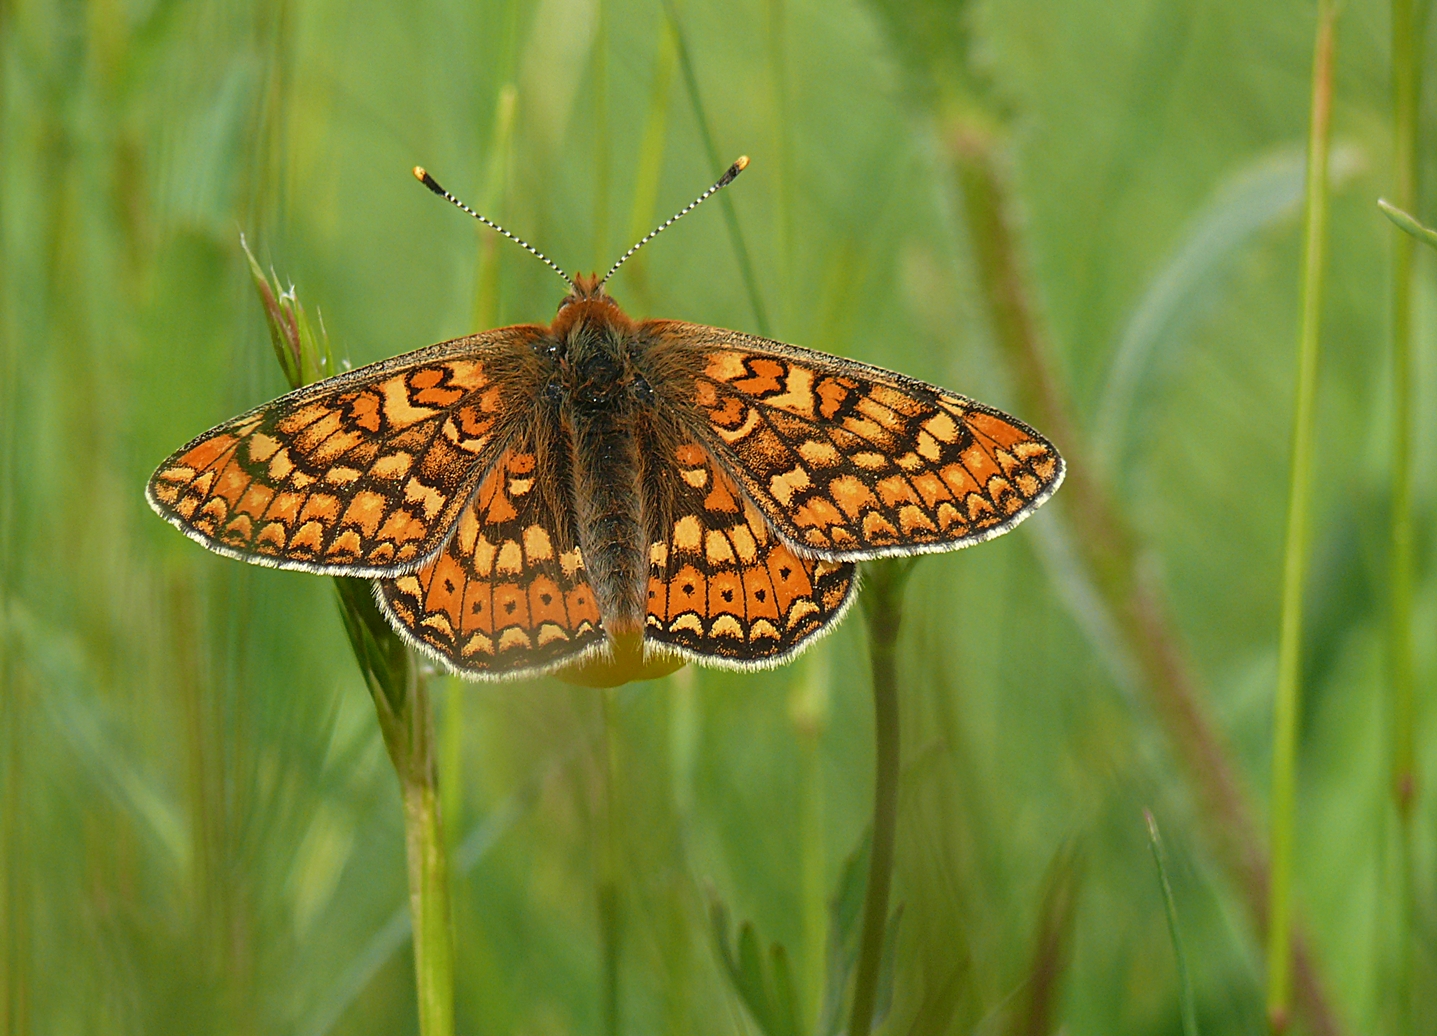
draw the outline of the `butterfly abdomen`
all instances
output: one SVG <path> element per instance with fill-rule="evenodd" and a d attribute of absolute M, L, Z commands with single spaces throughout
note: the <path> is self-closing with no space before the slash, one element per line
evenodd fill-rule
<path fill-rule="evenodd" d="M 562 364 L 566 419 L 573 452 L 572 465 L 578 531 L 586 569 L 592 583 L 605 629 L 612 635 L 643 628 L 643 591 L 648 575 L 644 545 L 640 464 L 634 427 L 636 379 L 627 351 L 626 329 L 601 319 L 572 324 L 565 335 Z"/>

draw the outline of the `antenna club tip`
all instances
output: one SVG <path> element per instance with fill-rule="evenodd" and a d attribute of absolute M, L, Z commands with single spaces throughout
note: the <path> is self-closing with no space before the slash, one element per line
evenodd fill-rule
<path fill-rule="evenodd" d="M 415 166 L 412 171 L 414 176 L 423 184 L 434 193 L 442 197 L 446 196 L 445 191 L 422 166 Z"/>
<path fill-rule="evenodd" d="M 745 155 L 739 157 L 725 172 L 715 185 L 714 189 L 718 189 L 728 185 L 746 168 L 749 162 L 749 157 Z"/>

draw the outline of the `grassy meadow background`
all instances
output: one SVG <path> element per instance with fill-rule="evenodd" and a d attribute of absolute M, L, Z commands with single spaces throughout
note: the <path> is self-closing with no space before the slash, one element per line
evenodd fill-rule
<path fill-rule="evenodd" d="M 1149 589 L 1208 741 L 1154 679 L 1112 587 L 1090 570 L 1075 483 L 1013 536 L 918 564 L 907 591 L 899 657 L 904 748 L 894 902 L 904 904 L 886 1033 L 1180 1033 L 1178 974 L 1141 809 L 1161 825 L 1203 1034 L 1263 1030 L 1263 942 L 1243 846 L 1263 853 L 1299 304 L 1300 200 L 1315 14 L 1307 0 L 978 0 L 966 6 L 889 0 L 484 0 L 359 5 L 320 0 L 98 0 L 90 4 L 3 0 L 0 18 L 0 1008 L 6 1033 L 399 1033 L 416 1031 L 398 788 L 326 579 L 251 567 L 207 553 L 152 515 L 141 491 L 157 461 L 208 426 L 284 391 L 239 238 L 321 315 L 337 354 L 357 365 L 496 324 L 550 319 L 562 291 L 551 272 L 416 185 L 413 164 L 571 270 L 599 270 L 746 152 L 753 164 L 728 191 L 759 290 L 748 291 L 721 203 L 709 203 L 645 250 L 611 285 L 628 312 L 741 328 L 898 369 L 1004 407 L 1045 428 L 1124 522 L 1134 583 Z M 695 669 L 602 693 L 554 681 L 482 686 L 435 677 L 444 819 L 452 845 L 460 1033 L 758 1033 L 713 947 L 711 901 L 787 949 L 806 1033 L 819 1025 L 833 900 L 870 819 L 874 736 L 863 624 L 857 613 L 798 663 L 753 676 Z M 1333 1032 L 1400 1033 L 1403 981 L 1437 1018 L 1437 718 L 1431 715 L 1437 599 L 1432 561 L 1437 268 L 1418 256 L 1415 623 L 1419 778 L 1413 832 L 1414 903 L 1401 897 L 1385 641 L 1391 430 L 1388 256 L 1394 231 L 1374 206 L 1392 182 L 1387 5 L 1349 0 L 1339 15 L 1329 277 L 1323 327 L 1296 834 L 1295 905 Z M 1048 371 L 1071 416 L 1071 445 L 1030 406 L 1032 375 L 1003 348 L 984 289 L 970 175 L 975 148 L 1002 189 Z M 1216 810 L 1211 774 L 1191 763 L 1211 748 L 1239 812 Z"/>

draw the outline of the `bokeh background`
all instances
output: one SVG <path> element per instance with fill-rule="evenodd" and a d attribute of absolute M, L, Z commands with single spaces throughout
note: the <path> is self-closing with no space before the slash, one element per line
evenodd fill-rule
<path fill-rule="evenodd" d="M 483 0 L 384 5 L 311 0 L 0 2 L 0 870 L 3 874 L 0 1012 L 9 1033 L 404 1033 L 416 1026 L 398 790 L 326 579 L 250 567 L 206 553 L 150 513 L 141 490 L 155 463 L 194 434 L 283 390 L 239 238 L 322 318 L 337 353 L 356 365 L 500 323 L 549 319 L 562 291 L 552 273 L 417 186 L 414 164 L 572 270 L 600 269 L 744 152 L 753 164 L 727 193 L 755 274 L 750 292 L 720 203 L 709 203 L 627 265 L 612 290 L 629 311 L 755 331 L 905 371 L 1042 421 L 1036 374 L 1067 412 L 1070 462 L 1101 508 L 1070 486 L 1013 536 L 917 565 L 900 640 L 904 757 L 894 901 L 903 905 L 886 1033 L 1178 1033 L 1178 977 L 1141 809 L 1161 825 L 1203 1033 L 1256 1033 L 1263 1026 L 1260 897 L 1298 312 L 1299 222 L 1315 9 L 1295 0 L 931 0 Z M 603 693 L 545 680 L 496 687 L 436 679 L 444 818 L 453 846 L 461 1033 L 757 1033 L 716 952 L 709 917 L 715 900 L 790 957 L 805 1033 L 819 1025 L 837 892 L 870 817 L 873 738 L 863 625 L 857 615 L 795 665 L 754 676 L 695 670 Z M 1387 225 L 1373 203 L 1391 183 L 1387 6 L 1351 0 L 1339 15 L 1329 285 L 1324 309 L 1294 896 L 1309 960 L 1302 1023 L 1353 1033 L 1400 1032 L 1394 992 L 1408 973 L 1433 1018 L 1437 718 L 1430 715 L 1437 591 L 1431 580 L 1437 271 L 1419 256 L 1416 610 L 1419 766 L 1413 905 L 1400 896 L 1384 634 L 1391 441 Z M 993 263 L 1015 272 L 1030 353 L 1015 352 L 994 307 Z M 1094 523 L 1114 531 L 1117 572 L 1094 569 Z"/>

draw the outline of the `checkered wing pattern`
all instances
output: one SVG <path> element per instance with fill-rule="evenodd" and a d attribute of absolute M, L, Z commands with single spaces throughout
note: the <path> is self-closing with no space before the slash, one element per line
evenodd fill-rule
<path fill-rule="evenodd" d="M 1027 425 L 995 409 L 919 381 L 853 361 L 729 331 L 675 322 L 652 322 L 648 329 L 689 357 L 688 402 L 702 420 L 708 444 L 773 526 L 799 550 L 835 560 L 854 560 L 955 549 L 997 536 L 1021 522 L 1055 491 L 1063 478 L 1064 464 L 1055 447 Z"/>
<path fill-rule="evenodd" d="M 650 546 L 650 576 L 647 593 L 646 638 L 688 657 L 734 668 L 752 668 L 780 664 L 841 616 L 851 600 L 856 582 L 853 564 L 798 556 L 780 539 L 714 456 L 696 442 L 684 440 L 670 450 L 672 495 L 662 508 L 665 527 Z"/>
<path fill-rule="evenodd" d="M 514 393 L 525 391 L 523 359 L 540 327 L 516 326 L 456 340 L 364 367 L 295 391 L 210 430 L 169 457 L 150 478 L 146 494 L 154 510 L 208 548 L 240 559 L 278 567 L 352 576 L 387 576 L 414 569 L 439 548 L 457 521 L 476 484 L 496 458 Z"/>
<path fill-rule="evenodd" d="M 406 638 L 448 667 L 468 677 L 494 679 L 537 674 L 569 662 L 604 643 L 600 617 L 573 525 L 574 508 L 567 441 L 557 433 L 558 423 L 546 414 L 508 447 L 459 517 L 457 531 L 434 560 L 419 571 L 379 583 L 380 606 Z"/>

